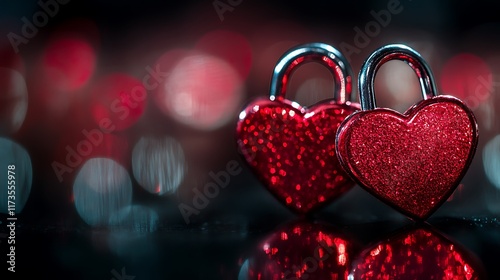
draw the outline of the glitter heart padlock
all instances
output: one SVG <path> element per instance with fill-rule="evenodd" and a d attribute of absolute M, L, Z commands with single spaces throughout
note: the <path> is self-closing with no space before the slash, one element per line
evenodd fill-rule
<path fill-rule="evenodd" d="M 258 178 L 278 200 L 297 213 L 302 214 L 308 213 L 325 205 L 353 187 L 354 183 L 340 166 L 335 151 L 335 137 L 338 126 L 347 116 L 359 109 L 359 104 L 351 102 L 352 76 L 351 69 L 344 56 L 332 46 L 322 43 L 312 43 L 298 46 L 285 53 L 277 63 L 272 78 L 269 98 L 260 98 L 249 104 L 240 114 L 237 126 L 237 142 L 243 156 Z M 316 62 L 326 66 L 332 73 L 335 79 L 334 98 L 322 101 L 308 108 L 302 107 L 297 103 L 285 98 L 286 89 L 292 72 L 307 62 Z"/>
<path fill-rule="evenodd" d="M 476 120 L 471 110 L 460 100 L 452 96 L 438 95 L 430 68 L 422 57 L 414 50 L 404 45 L 389 45 L 376 50 L 363 64 L 359 77 L 359 95 L 362 110 L 352 114 L 339 127 L 336 139 L 337 152 L 341 163 L 344 168 L 359 185 L 380 199 L 414 220 L 425 220 L 448 198 L 458 185 L 468 169 L 475 153 L 478 139 L 478 130 Z M 403 114 L 387 108 L 377 108 L 374 93 L 374 81 L 377 70 L 386 62 L 395 59 L 405 61 L 417 74 L 422 90 L 423 100 L 415 104 Z"/>

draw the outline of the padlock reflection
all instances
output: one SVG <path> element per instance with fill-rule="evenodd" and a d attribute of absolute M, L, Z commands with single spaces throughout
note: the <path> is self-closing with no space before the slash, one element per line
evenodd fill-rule
<path fill-rule="evenodd" d="M 260 243 L 254 254 L 249 258 L 244 277 L 240 273 L 240 279 L 270 279 L 274 280 L 281 279 L 347 279 L 354 252 L 355 244 L 337 230 L 328 225 L 298 221 L 281 227 L 268 236 L 264 241 Z"/>
<path fill-rule="evenodd" d="M 430 227 L 417 227 L 397 234 L 366 249 L 357 257 L 353 263 L 353 269 L 349 279 L 429 279 L 451 279 L 456 280 L 465 279 L 469 280 L 474 279 L 485 279 L 484 274 L 484 267 L 476 257 L 470 252 L 461 247 L 461 245 L 445 237 Z"/>

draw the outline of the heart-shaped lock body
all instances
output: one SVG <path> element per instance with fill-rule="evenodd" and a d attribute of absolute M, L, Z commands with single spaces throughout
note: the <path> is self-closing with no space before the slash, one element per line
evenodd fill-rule
<path fill-rule="evenodd" d="M 352 114 L 341 124 L 336 137 L 337 152 L 341 163 L 344 168 L 359 185 L 380 199 L 413 219 L 424 220 L 429 216 L 448 198 L 458 185 L 465 174 L 474 156 L 478 139 L 478 130 L 475 118 L 471 110 L 461 101 L 455 97 L 442 95 L 438 97 L 430 68 L 418 53 L 405 45 L 388 45 L 375 51 L 363 64 L 359 77 L 359 90 L 361 110 Z M 376 107 L 373 85 L 376 72 L 382 64 L 393 59 L 403 60 L 413 68 L 419 79 L 424 99 L 402 114 L 390 109 Z"/>
<path fill-rule="evenodd" d="M 335 151 L 335 137 L 338 126 L 349 115 L 360 108 L 358 104 L 350 102 L 352 75 L 350 67 L 343 55 L 333 47 L 322 43 L 312 43 L 298 46 L 285 53 L 276 66 L 271 81 L 270 97 L 257 99 L 248 105 L 240 114 L 236 132 L 236 136 L 240 151 L 251 168 L 261 181 L 276 198 L 297 213 L 303 214 L 308 213 L 325 205 L 351 188 L 355 184 L 340 166 Z M 335 80 L 334 98 L 322 101 L 308 108 L 303 107 L 296 103 L 285 98 L 286 86 L 293 71 L 305 62 L 317 62 L 324 65 L 333 73 Z"/>

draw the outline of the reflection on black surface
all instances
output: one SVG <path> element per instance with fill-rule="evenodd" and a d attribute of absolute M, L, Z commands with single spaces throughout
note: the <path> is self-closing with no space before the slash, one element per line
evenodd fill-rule
<path fill-rule="evenodd" d="M 451 279 L 455 280 L 462 279 L 485 279 L 482 265 L 471 253 L 461 247 L 461 245 L 445 237 L 429 226 L 421 226 L 406 230 L 374 245 L 367 248 L 355 259 L 350 279 Z"/>
<path fill-rule="evenodd" d="M 333 279 L 346 279 L 350 280 L 363 279 L 441 279 L 458 280 L 487 279 L 484 267 L 478 258 L 456 241 L 450 239 L 428 224 L 419 224 L 403 228 L 375 243 L 371 243 L 366 246 L 359 246 L 359 238 L 355 238 L 350 234 L 331 225 L 323 223 L 300 220 L 281 226 L 275 230 L 257 245 L 248 259 L 243 262 L 239 275 L 238 280 L 318 279 L 322 280 Z M 362 234 L 373 236 L 373 232 L 368 231 Z"/>
<path fill-rule="evenodd" d="M 269 235 L 264 241 L 259 244 L 251 258 L 242 266 L 242 270 L 240 274 L 240 280 L 248 279 L 346 279 L 348 275 L 352 258 L 354 253 L 353 248 L 353 242 L 331 226 L 319 223 L 311 223 L 303 221 L 297 221 L 281 227 Z M 244 270 L 248 270 L 247 274 Z"/>

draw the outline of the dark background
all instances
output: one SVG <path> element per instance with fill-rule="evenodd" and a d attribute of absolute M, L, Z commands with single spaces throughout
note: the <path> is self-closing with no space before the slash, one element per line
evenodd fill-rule
<path fill-rule="evenodd" d="M 42 279 L 113 279 L 113 270 L 119 271 L 123 268 L 137 279 L 237 279 L 241 265 L 261 239 L 282 223 L 292 220 L 296 217 L 271 196 L 247 168 L 237 152 L 234 137 L 234 130 L 238 114 L 247 102 L 258 96 L 267 96 L 271 74 L 276 61 L 288 49 L 300 43 L 319 41 L 338 47 L 347 44 L 360 50 L 348 56 L 354 73 L 358 73 L 364 59 L 376 48 L 389 43 L 405 43 L 419 51 L 432 67 L 440 92 L 452 94 L 469 102 L 479 122 L 480 140 L 475 158 L 462 183 L 453 195 L 427 222 L 451 237 L 479 257 L 486 272 L 493 280 L 500 275 L 496 259 L 500 244 L 500 228 L 497 221 L 500 210 L 500 183 L 497 174 L 500 170 L 500 145 L 497 139 L 485 153 L 485 147 L 500 131 L 498 120 L 500 80 L 500 19 L 497 1 L 419 1 L 401 0 L 402 12 L 396 15 L 361 47 L 355 43 L 356 27 L 362 29 L 374 19 L 370 11 L 386 10 L 388 1 L 242 1 L 220 18 L 212 1 L 85 1 L 71 0 L 60 8 L 28 43 L 19 45 L 19 53 L 13 52 L 7 36 L 10 32 L 21 34 L 24 16 L 31 21 L 40 7 L 36 1 L 19 1 L 0 4 L 1 67 L 17 71 L 25 79 L 27 97 L 2 96 L 2 136 L 24 147 L 32 163 L 32 189 L 21 194 L 28 199 L 18 218 L 17 241 L 17 274 L 33 272 Z M 116 137 L 84 158 L 103 157 L 115 160 L 131 175 L 132 204 L 142 206 L 140 219 L 150 228 L 145 230 L 133 220 L 125 230 L 115 231 L 103 224 L 90 225 L 75 206 L 73 190 L 81 163 L 59 181 L 52 166 L 54 161 L 65 162 L 66 146 L 75 147 L 83 138 L 81 130 L 97 128 L 91 114 L 102 77 L 120 72 L 141 81 L 147 73 L 145 66 L 154 66 L 163 54 L 175 49 L 204 51 L 220 60 L 205 71 L 218 71 L 229 65 L 233 83 L 240 83 L 240 91 L 214 93 L 223 105 L 217 106 L 207 101 L 207 111 L 185 122 L 180 115 L 163 111 L 155 90 L 149 91 L 142 111 L 121 130 L 111 133 Z M 314 216 L 343 229 L 362 244 L 369 244 L 412 222 L 356 186 L 345 195 Z M 133 174 L 132 150 L 142 136 L 171 137 L 182 147 L 185 161 L 172 163 L 183 166 L 181 182 L 163 195 L 149 193 Z M 375 84 L 379 105 L 403 110 L 420 99 L 418 84 L 409 67 L 391 61 L 379 73 Z M 331 95 L 329 73 L 320 66 L 306 65 L 295 73 L 287 97 L 308 106 Z M 186 224 L 178 208 L 181 203 L 192 204 L 193 188 L 201 188 L 212 179 L 208 173 L 223 171 L 231 160 L 237 160 L 243 170 L 215 198 Z M 58 77 L 47 76 L 46 56 L 54 42 L 67 38 L 75 38 L 90 48 L 90 58 L 82 59 L 78 48 L 60 67 Z M 25 119 L 19 127 L 10 126 L 18 103 L 28 99 Z M 210 41 L 210 51 L 198 46 L 199 39 L 218 30 L 233 34 Z M 486 95 L 477 95 L 479 76 L 490 80 Z M 6 271 L 5 257 L 6 243 L 1 238 L 2 273 Z M 83 75 L 90 59 L 93 64 L 83 81 L 75 77 Z M 12 88 L 11 79 L 2 79 L 2 88 Z M 161 67 L 171 67 L 179 57 L 174 56 Z M 221 124 L 204 122 L 208 117 L 218 117 Z M 207 87 L 222 88 L 219 83 L 207 81 Z M 209 79 L 201 75 L 185 79 Z M 0 233 L 7 234 L 7 229 L 1 224 Z M 8 215 L 2 214 L 2 223 Z"/>

